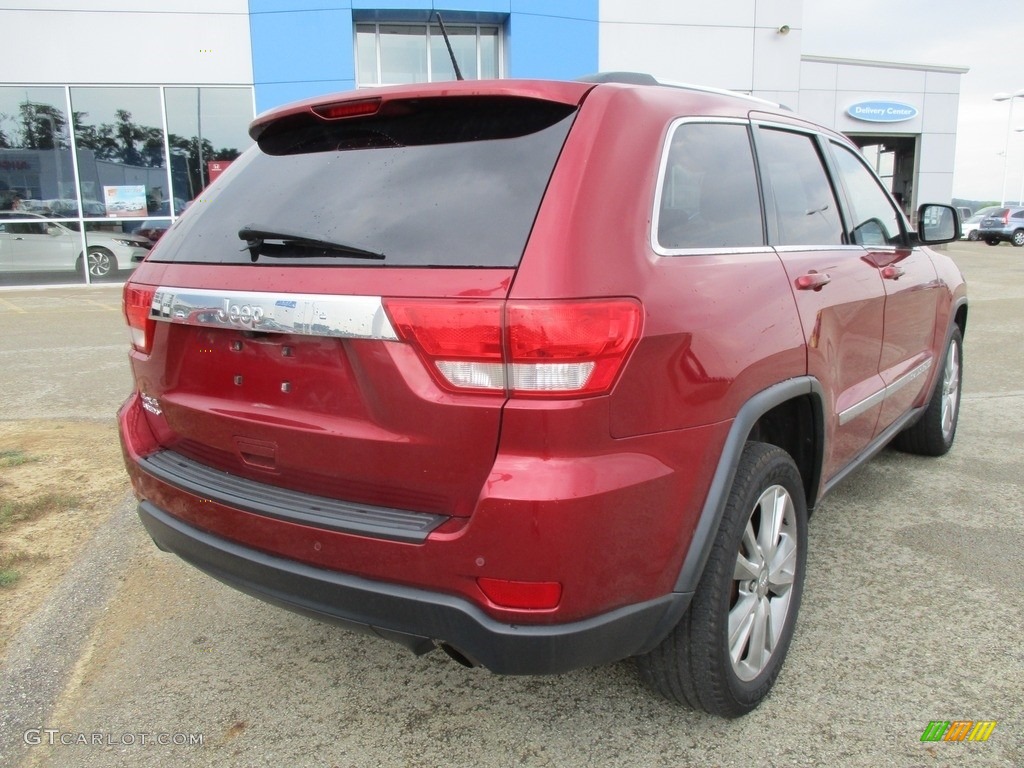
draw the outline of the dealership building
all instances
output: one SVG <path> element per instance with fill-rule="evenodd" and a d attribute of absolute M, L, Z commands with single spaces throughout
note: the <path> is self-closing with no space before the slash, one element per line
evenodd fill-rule
<path fill-rule="evenodd" d="M 161 0 L 146 4 L 124 0 L 39 0 L 34 4 L 0 1 L 0 26 L 5 32 L 5 63 L 0 72 L 0 286 L 118 280 L 233 158 L 248 147 L 247 125 L 256 113 L 299 98 L 381 85 L 454 79 L 454 69 L 437 19 L 440 14 L 464 78 L 575 78 L 600 71 L 647 72 L 662 80 L 736 90 L 785 105 L 800 115 L 843 132 L 858 144 L 908 212 L 924 201 L 947 202 L 951 200 L 960 82 L 966 68 L 832 58 L 802 51 L 803 0 L 741 0 L 721 4 L 652 0 Z"/>

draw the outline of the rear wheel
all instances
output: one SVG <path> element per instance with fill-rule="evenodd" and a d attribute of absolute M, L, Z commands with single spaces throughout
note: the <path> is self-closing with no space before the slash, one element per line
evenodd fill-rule
<path fill-rule="evenodd" d="M 762 443 L 746 444 L 713 548 L 691 605 L 679 624 L 657 648 L 637 661 L 644 681 L 668 699 L 724 717 L 736 717 L 751 711 L 768 695 L 782 666 L 791 640 L 800 603 L 806 561 L 807 511 L 801 476 L 790 455 L 780 448 Z"/>
<path fill-rule="evenodd" d="M 970 241 L 977 241 L 979 238 L 977 231 L 973 231 L 968 234 L 967 239 Z"/>
<path fill-rule="evenodd" d="M 1020 229 L 1015 231 L 1012 236 L 1012 245 L 1016 247 L 1020 247 L 1024 246 L 1024 229 Z"/>
<path fill-rule="evenodd" d="M 958 419 L 962 382 L 962 335 L 959 327 L 954 327 L 944 358 L 943 369 L 937 381 L 927 408 L 919 420 L 899 434 L 893 441 L 894 448 L 910 453 L 931 456 L 941 456 L 948 452 L 954 441 Z"/>
<path fill-rule="evenodd" d="M 987 238 L 985 242 L 989 245 L 991 246 L 995 246 L 999 245 L 1000 241 L 998 239 L 994 238 Z"/>

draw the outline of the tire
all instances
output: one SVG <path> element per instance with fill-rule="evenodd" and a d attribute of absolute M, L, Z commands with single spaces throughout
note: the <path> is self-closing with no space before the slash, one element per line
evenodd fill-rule
<path fill-rule="evenodd" d="M 979 240 L 979 236 L 976 230 L 969 233 L 967 237 L 968 240 L 973 242 Z"/>
<path fill-rule="evenodd" d="M 662 643 L 637 661 L 642 680 L 667 699 L 726 718 L 738 717 L 753 710 L 768 695 L 782 667 L 792 636 L 801 598 L 806 562 L 807 536 L 807 508 L 801 476 L 790 454 L 775 446 L 750 441 L 744 449 L 716 538 L 693 600 L 683 618 Z M 761 525 L 767 511 L 774 511 L 775 527 Z M 767 557 L 760 554 L 767 548 L 772 551 Z"/>
<path fill-rule="evenodd" d="M 925 411 L 919 420 L 899 434 L 893 442 L 894 447 L 905 452 L 928 456 L 941 456 L 949 451 L 955 438 L 961 397 L 963 365 L 962 348 L 962 332 L 955 326 L 945 352 L 943 366 Z"/>
<path fill-rule="evenodd" d="M 1021 229 L 1014 231 L 1011 241 L 1012 245 L 1016 247 L 1020 247 L 1024 246 L 1024 229 Z"/>
<path fill-rule="evenodd" d="M 987 238 L 985 241 L 988 245 L 993 246 L 998 246 L 1000 242 L 997 238 Z"/>
<path fill-rule="evenodd" d="M 93 247 L 88 249 L 85 261 L 88 271 L 90 280 L 103 279 L 117 272 L 117 263 L 113 253 L 103 247 Z M 83 260 L 80 255 L 77 267 L 79 272 L 83 273 Z"/>

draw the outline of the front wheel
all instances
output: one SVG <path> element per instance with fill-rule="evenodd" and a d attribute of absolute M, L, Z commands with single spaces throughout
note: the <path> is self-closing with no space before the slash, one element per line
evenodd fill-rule
<path fill-rule="evenodd" d="M 1017 230 L 1013 233 L 1011 241 L 1013 246 L 1018 247 L 1024 246 L 1024 229 L 1020 229 L 1022 230 Z"/>
<path fill-rule="evenodd" d="M 954 327 L 943 360 L 943 366 L 925 411 L 918 421 L 900 433 L 893 441 L 893 446 L 905 452 L 929 456 L 941 456 L 948 452 L 953 443 L 957 427 L 962 385 L 963 362 L 962 351 L 962 334 L 959 327 Z"/>
<path fill-rule="evenodd" d="M 106 249 L 101 247 L 93 247 L 88 250 L 85 260 L 85 267 L 88 271 L 89 276 L 91 280 L 101 279 L 109 276 L 117 270 L 117 263 L 113 253 Z M 78 266 L 80 272 L 82 269 L 82 258 L 79 256 Z"/>
<path fill-rule="evenodd" d="M 650 686 L 670 700 L 725 717 L 736 717 L 752 711 L 769 693 L 781 669 L 790 644 L 802 594 L 807 548 L 807 508 L 801 476 L 791 456 L 776 446 L 751 442 L 744 448 L 716 539 L 694 598 L 682 620 L 656 649 L 637 659 L 641 677 Z"/>
<path fill-rule="evenodd" d="M 973 231 L 968 234 L 967 238 L 968 240 L 973 242 L 979 240 L 979 236 L 977 232 L 978 231 Z"/>

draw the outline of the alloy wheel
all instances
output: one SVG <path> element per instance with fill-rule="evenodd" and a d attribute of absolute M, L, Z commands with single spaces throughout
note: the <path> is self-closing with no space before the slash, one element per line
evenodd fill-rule
<path fill-rule="evenodd" d="M 728 646 L 733 669 L 738 678 L 745 681 L 753 680 L 765 669 L 779 643 L 788 622 L 798 559 L 798 542 L 794 503 L 787 490 L 780 485 L 773 485 L 764 491 L 755 504 L 744 530 L 734 570 L 733 598 L 728 617 Z"/>

